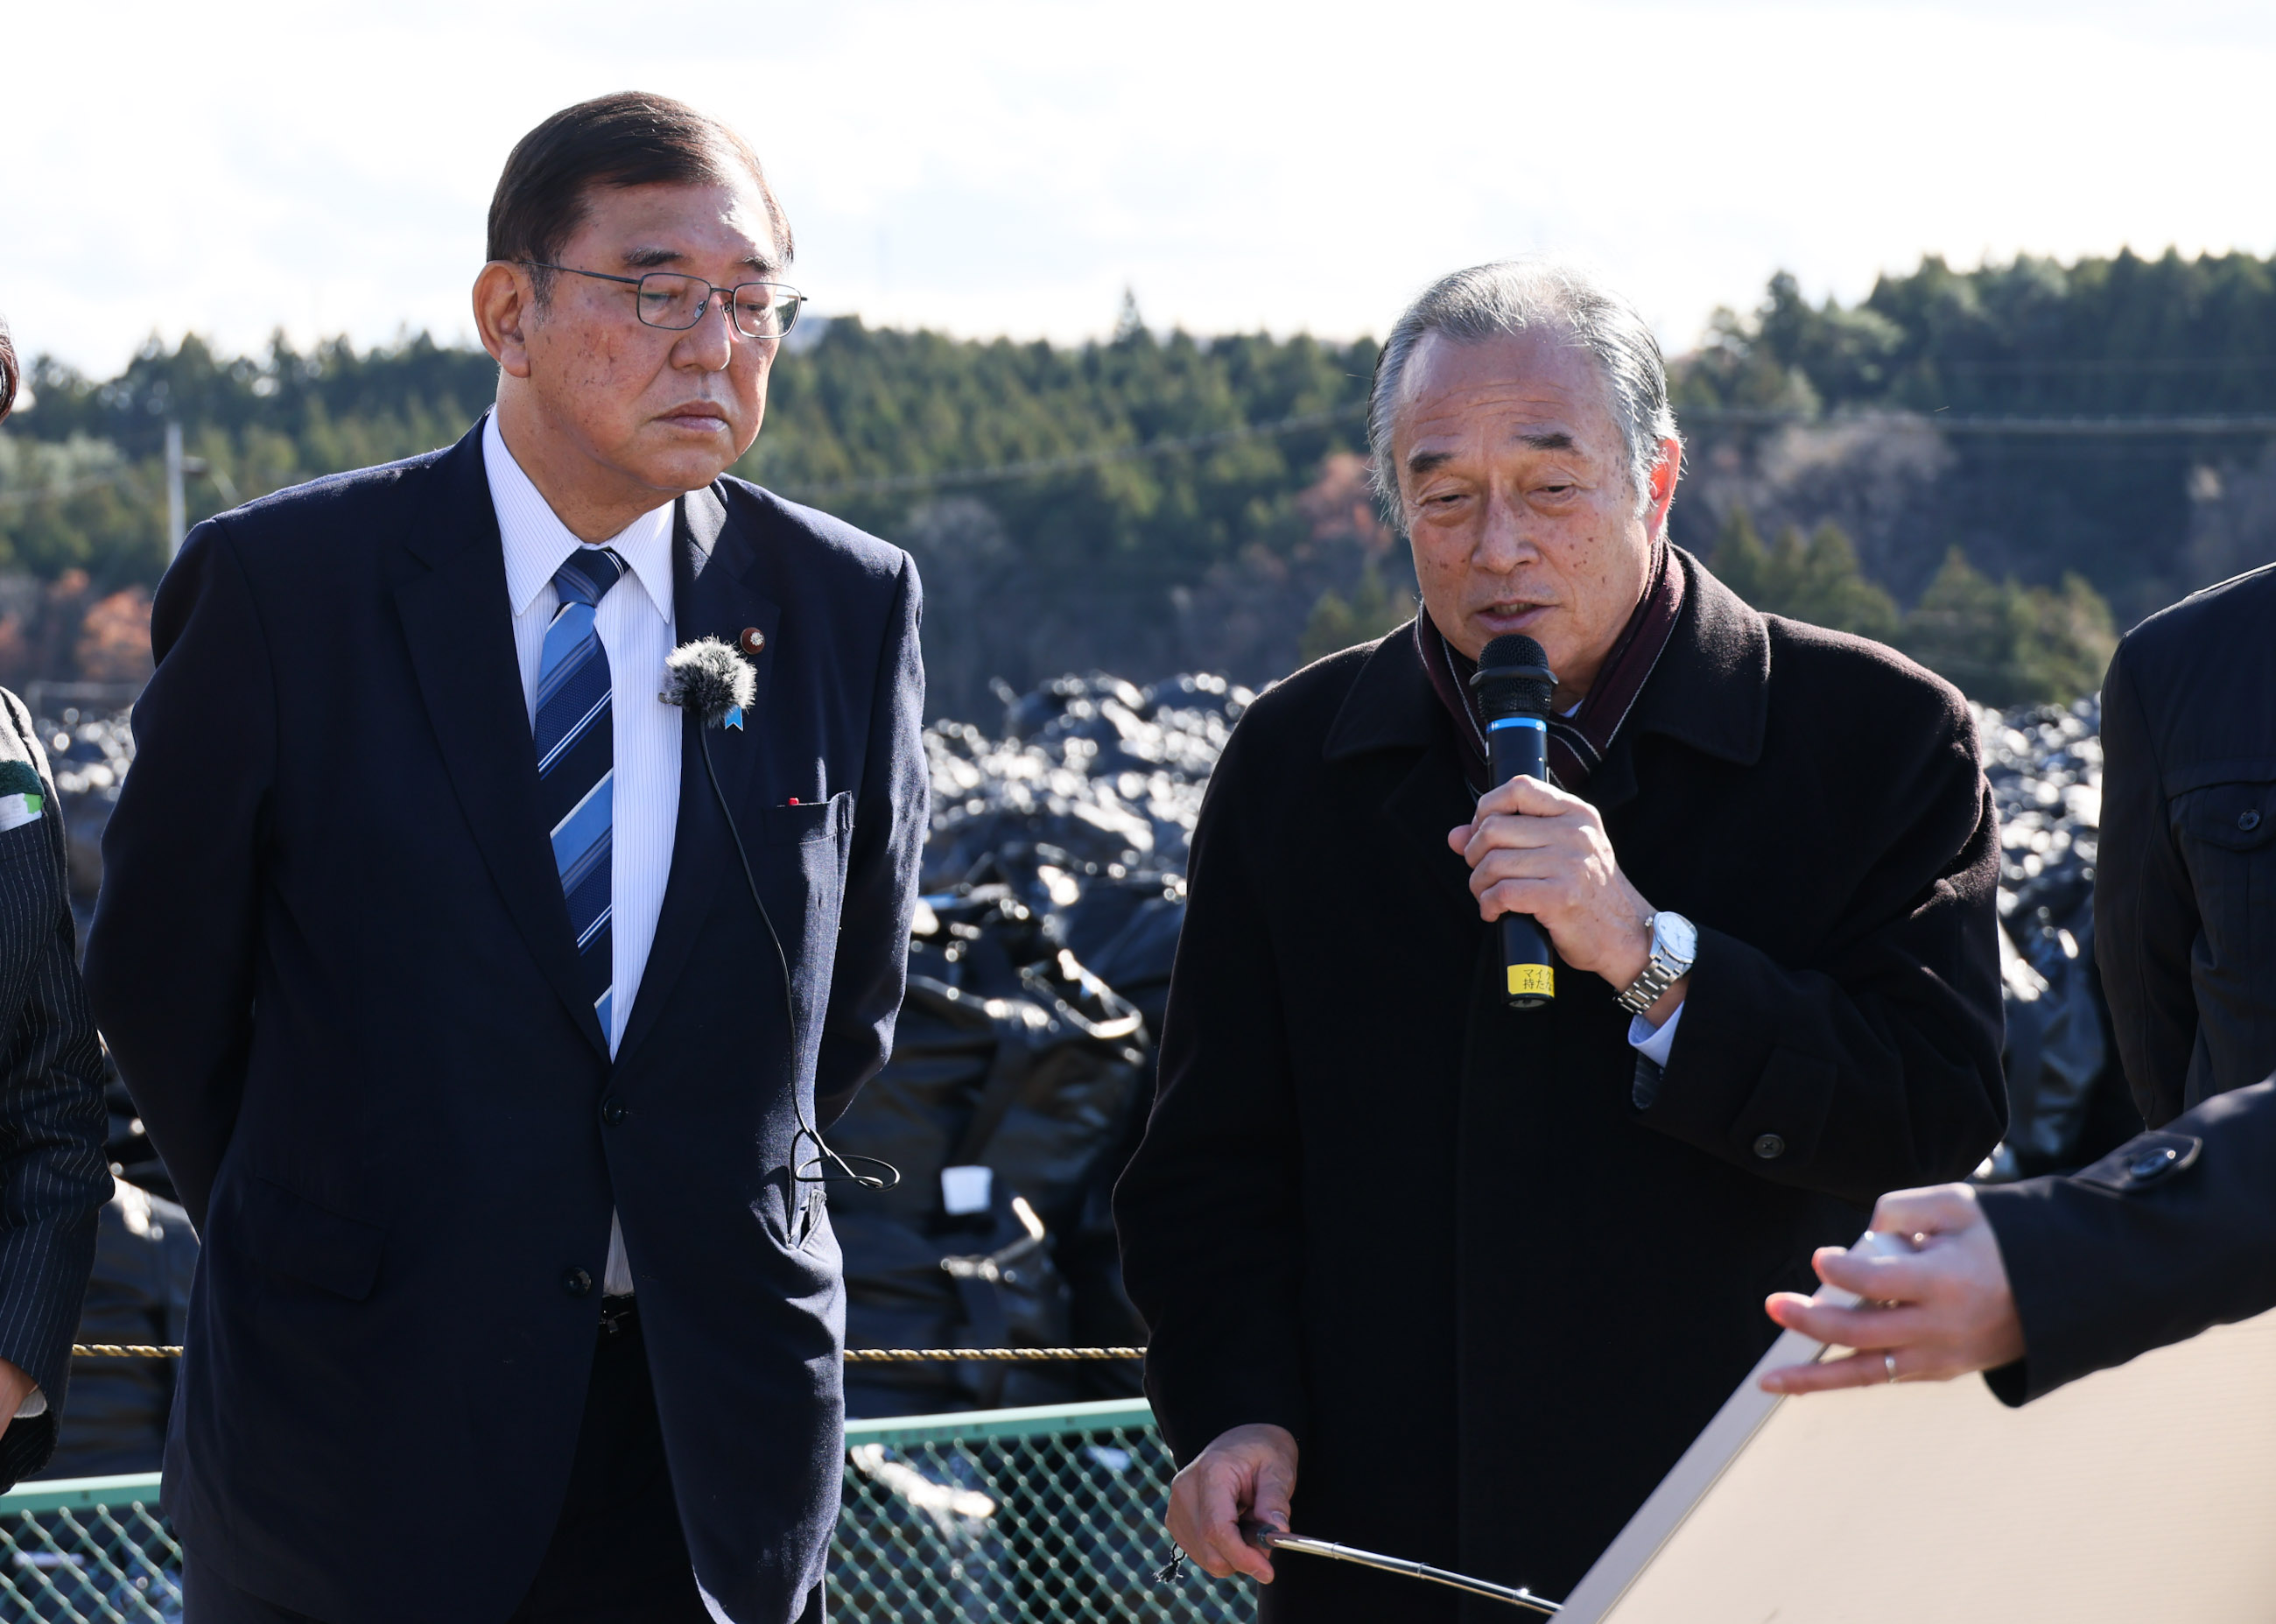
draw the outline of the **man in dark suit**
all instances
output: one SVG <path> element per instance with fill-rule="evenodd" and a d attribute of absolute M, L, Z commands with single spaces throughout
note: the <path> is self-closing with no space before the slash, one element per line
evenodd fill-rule
<path fill-rule="evenodd" d="M 497 411 L 451 450 L 284 492 L 199 527 L 161 588 L 153 622 L 157 672 L 136 715 L 139 756 L 110 825 L 88 976 L 123 1073 L 204 1241 L 166 1464 L 166 1507 L 186 1546 L 191 1624 L 308 1618 L 331 1624 L 818 1619 L 841 1468 L 841 1262 L 822 1198 L 816 1138 L 884 1059 L 899 1003 L 925 810 L 917 580 L 905 554 L 723 474 L 758 433 L 768 373 L 798 300 L 781 282 L 791 237 L 748 147 L 718 124 L 665 99 L 625 94 L 556 114 L 516 146 L 494 199 L 474 315 L 501 372 Z M 756 690 L 721 732 L 661 702 L 672 645 L 708 636 L 740 649 Z"/>
<path fill-rule="evenodd" d="M 2120 642 L 2103 686 L 2104 791 L 2095 899 L 2097 950 L 2121 1061 L 2145 1121 L 2154 1128 L 2219 1092 L 2251 1085 L 2276 1068 L 2276 565 L 2201 591 L 2148 618 Z"/>
<path fill-rule="evenodd" d="M 51 1458 L 70 1370 L 70 1350 L 95 1256 L 97 1215 L 113 1189 L 105 1157 L 102 1055 L 76 961 L 60 804 L 33 718 L 15 694 L 0 689 L 0 1491 L 39 1469 Z M 8 328 L 0 321 L 0 421 L 13 407 L 20 374 Z"/>
<path fill-rule="evenodd" d="M 1858 1350 L 1851 1356 L 1767 1373 L 1768 1390 L 1795 1394 L 1894 1380 L 1944 1380 L 1981 1370 L 2001 1400 L 2018 1406 L 2080 1377 L 2127 1362 L 2140 1354 L 2276 1308 L 2276 1078 L 2225 1094 L 2132 1141 L 2078 1173 L 1982 1188 L 1961 1185 L 1896 1192 L 1879 1202 L 1871 1227 L 1914 1241 L 1912 1254 L 1877 1257 L 1832 1248 L 1817 1258 L 1819 1277 L 1867 1298 L 1857 1309 L 1836 1309 L 1783 1293 L 1768 1303 L 1773 1318 L 1819 1339 Z"/>
<path fill-rule="evenodd" d="M 1412 541 L 1425 611 L 1380 642 L 1332 656 L 1266 692 L 1243 717 L 1216 772 L 1192 848 L 1189 908 L 1168 1002 L 1159 1103 L 1116 1198 L 1128 1286 L 1150 1328 L 1147 1387 L 1182 1468 L 1170 1503 L 1172 1536 L 1208 1569 L 1269 1578 L 1267 1617 L 1309 1621 L 1452 1619 L 1463 1604 L 1392 1577 L 1301 1563 L 1278 1573 L 1240 1537 L 1241 1514 L 1555 1596 L 1578 1580 L 1772 1339 L 1754 1305 L 1769 1282 L 1803 1279 L 1812 1247 L 1854 1237 L 1874 1196 L 1931 1167 L 1956 1177 L 1990 1150 L 2003 1125 L 1993 815 L 1966 705 L 1951 687 L 1878 645 L 1756 613 L 1663 535 L 1680 457 L 1657 345 L 1631 307 L 1578 272 L 1525 262 L 1464 271 L 1431 288 L 1392 330 L 1377 372 L 1371 428 L 1380 479 Z M 1492 785 L 1468 677 L 1490 639 L 1532 636 L 1558 679 L 1548 759 L 1557 783 Z M 1559 956 L 1548 1008 L 1510 1009 L 1494 919 L 1514 910 L 1538 920 Z M 1582 1345 L 1563 1325 L 1579 1301 L 1605 1309 Z"/>

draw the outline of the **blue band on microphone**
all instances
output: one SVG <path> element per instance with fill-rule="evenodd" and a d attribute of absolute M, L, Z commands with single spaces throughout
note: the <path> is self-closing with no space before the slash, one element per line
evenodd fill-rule
<path fill-rule="evenodd" d="M 1507 727 L 1523 726 L 1546 732 L 1545 721 L 1542 718 L 1521 716 L 1496 718 L 1488 724 L 1489 731 L 1498 731 Z"/>

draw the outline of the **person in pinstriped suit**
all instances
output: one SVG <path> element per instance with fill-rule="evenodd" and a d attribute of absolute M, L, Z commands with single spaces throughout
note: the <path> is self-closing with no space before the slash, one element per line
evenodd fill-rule
<path fill-rule="evenodd" d="M 98 1212 L 113 1190 L 105 1157 L 101 1049 L 77 968 L 60 811 L 43 750 L 27 708 L 13 693 L 0 691 L 0 1491 L 41 1468 L 52 1454 L 69 1373 L 70 1348 L 93 1265 Z M 0 421 L 13 406 L 20 371 L 5 324 L 0 322 Z"/>

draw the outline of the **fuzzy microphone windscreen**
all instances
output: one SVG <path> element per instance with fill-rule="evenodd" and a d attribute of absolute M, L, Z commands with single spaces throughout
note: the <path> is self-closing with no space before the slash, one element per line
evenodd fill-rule
<path fill-rule="evenodd" d="M 665 686 L 661 696 L 665 702 L 696 711 L 705 727 L 719 726 L 731 710 L 750 706 L 755 692 L 755 670 L 734 648 L 717 638 L 708 637 L 680 645 L 667 656 Z"/>

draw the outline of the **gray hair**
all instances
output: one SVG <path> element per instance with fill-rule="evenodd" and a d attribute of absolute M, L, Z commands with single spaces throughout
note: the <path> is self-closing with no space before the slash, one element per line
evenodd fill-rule
<path fill-rule="evenodd" d="M 1479 265 L 1445 276 L 1422 292 L 1396 321 L 1377 360 L 1369 402 L 1370 482 L 1392 525 L 1403 530 L 1404 520 L 1392 447 L 1395 412 L 1406 369 L 1424 338 L 1437 332 L 1455 344 L 1476 344 L 1545 326 L 1596 358 L 1605 377 L 1612 414 L 1620 431 L 1639 515 L 1649 506 L 1650 474 L 1661 458 L 1660 442 L 1680 436 L 1670 402 L 1664 359 L 1657 339 L 1633 306 L 1587 269 L 1544 255 Z"/>

